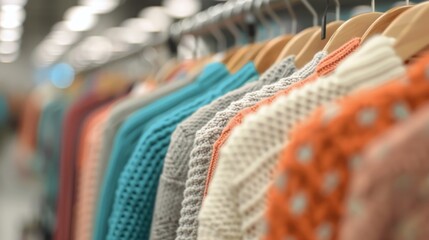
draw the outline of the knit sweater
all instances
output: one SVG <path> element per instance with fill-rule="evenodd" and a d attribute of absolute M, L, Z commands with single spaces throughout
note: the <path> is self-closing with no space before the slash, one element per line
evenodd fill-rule
<path fill-rule="evenodd" d="M 73 239 L 73 211 L 75 203 L 76 183 L 76 162 L 78 147 L 78 140 L 81 133 L 83 123 L 90 113 L 98 108 L 111 101 L 112 98 L 107 98 L 94 93 L 90 93 L 73 104 L 64 117 L 61 145 L 59 193 L 57 209 L 57 218 L 55 235 L 55 239 L 60 240 L 68 240 Z"/>
<path fill-rule="evenodd" d="M 201 130 L 197 131 L 190 157 L 189 164 L 189 168 L 185 185 L 184 197 L 180 214 L 179 227 L 177 230 L 177 239 L 196 239 L 198 226 L 197 221 L 198 212 L 202 204 L 204 185 L 210 159 L 212 146 L 217 137 L 220 133 L 227 122 L 234 114 L 244 107 L 279 89 L 286 87 L 291 82 L 286 80 L 281 80 L 277 83 L 268 84 L 272 81 L 276 82 L 280 78 L 289 76 L 295 70 L 294 61 L 294 57 L 284 59 L 280 64 L 274 66 L 264 74 L 258 82 L 265 85 L 260 91 L 251 92 L 247 94 L 241 99 L 232 103 L 226 110 L 220 111 L 214 116 L 212 120 L 205 125 Z"/>
<path fill-rule="evenodd" d="M 429 210 L 427 202 L 428 196 L 429 156 L 429 107 L 426 102 L 425 106 L 407 120 L 397 125 L 371 143 L 362 155 L 362 161 L 351 175 L 350 188 L 347 198 L 347 210 L 341 225 L 340 239 L 350 240 L 357 239 L 373 240 L 396 239 L 429 239 L 429 232 L 427 220 L 429 216 Z"/>
<path fill-rule="evenodd" d="M 114 102 L 96 111 L 89 116 L 83 128 L 83 133 L 80 142 L 81 147 L 79 148 L 76 177 L 77 181 L 77 192 L 75 209 L 74 226 L 74 239 L 79 240 L 92 240 L 92 226 L 94 213 L 98 192 L 98 186 L 93 186 L 94 183 L 98 185 L 95 179 L 99 179 L 99 172 L 95 165 L 99 162 L 101 143 L 101 134 L 105 126 L 108 115 L 116 102 Z"/>
<path fill-rule="evenodd" d="M 100 191 L 112 149 L 118 149 L 113 146 L 114 139 L 117 132 L 122 123 L 134 112 L 177 90 L 191 83 L 195 80 L 195 76 L 193 76 L 179 81 L 175 81 L 161 87 L 150 93 L 146 93 L 143 97 L 131 96 L 119 101 L 112 109 L 106 120 L 106 125 L 102 130 L 100 138 L 101 142 L 99 157 L 97 161 L 91 163 L 90 169 L 97 172 L 97 178 L 88 179 L 87 184 L 85 184 L 85 188 L 94 193 L 88 196 L 88 198 L 92 197 L 96 198 L 92 200 L 87 200 L 95 203 L 91 212 L 93 212 L 92 221 L 86 223 L 87 229 L 95 239 L 100 239 L 99 236 L 105 236 L 107 229 L 107 217 L 103 216 L 104 209 L 97 209 L 101 204 L 102 199 L 99 199 Z"/>
<path fill-rule="evenodd" d="M 238 233 L 246 239 L 259 239 L 263 233 L 264 224 L 263 217 L 266 205 L 265 198 L 267 190 L 271 183 L 271 176 L 280 152 L 290 129 L 298 122 L 306 117 L 318 106 L 344 95 L 364 80 L 366 75 L 360 71 L 353 72 L 356 66 L 350 67 L 350 63 L 372 65 L 373 61 L 361 61 L 358 56 L 370 54 L 376 49 L 386 45 L 386 41 L 371 41 L 362 48 L 359 53 L 347 59 L 345 64 L 335 72 L 333 76 L 322 77 L 314 83 L 306 85 L 291 92 L 287 95 L 280 97 L 271 104 L 263 107 L 255 114 L 245 118 L 242 124 L 235 128 L 228 141 L 224 146 L 219 161 L 219 168 L 215 171 L 218 176 L 218 185 L 211 185 L 209 189 L 217 188 L 209 200 L 208 195 L 206 206 L 210 206 L 208 201 L 217 201 L 225 193 L 230 195 L 232 200 L 237 204 L 236 216 L 242 216 L 238 223 L 243 231 Z M 340 51 L 341 54 L 337 56 L 339 60 L 331 66 L 334 67 L 358 47 L 356 46 L 347 51 Z M 396 61 L 387 61 L 401 65 L 400 59 L 395 58 Z M 343 81 L 344 74 L 348 76 L 349 81 Z M 382 66 L 392 67 L 383 61 Z M 386 71 L 381 67 L 379 75 Z M 215 209 L 208 209 L 207 214 L 211 213 Z M 385 56 L 381 57 L 373 60 L 377 62 Z M 391 43 L 389 51 L 380 51 L 391 53 Z M 387 80 L 393 75 L 388 74 Z M 220 168 L 221 160 L 224 167 Z M 228 215 L 229 219 L 235 215 Z M 390 55 L 386 54 L 388 59 Z"/>
<path fill-rule="evenodd" d="M 108 232 L 108 219 L 111 214 L 119 177 L 124 167 L 131 155 L 137 143 L 140 136 L 146 130 L 150 121 L 159 115 L 178 105 L 182 104 L 186 101 L 191 101 L 196 98 L 204 91 L 221 80 L 229 74 L 224 64 L 218 63 L 213 63 L 206 66 L 201 73 L 193 83 L 186 86 L 177 91 L 155 101 L 129 116 L 125 122 L 121 126 L 115 136 L 114 142 L 102 183 L 97 208 L 96 224 L 95 228 L 94 237 L 97 240 L 105 240 Z"/>
<path fill-rule="evenodd" d="M 350 169 L 361 161 L 361 152 L 368 142 L 379 136 L 395 124 L 407 118 L 409 114 L 429 100 L 429 85 L 427 67 L 429 63 L 429 54 L 410 67 L 408 76 L 373 89 L 357 92 L 345 98 L 330 108 L 321 108 L 313 114 L 310 118 L 295 129 L 291 136 L 291 140 L 282 154 L 279 163 L 276 185 L 271 188 L 269 196 L 268 221 L 268 232 L 267 239 L 277 239 L 285 237 L 295 237 L 301 239 L 311 239 L 323 237 L 327 239 L 337 239 L 339 230 L 338 225 L 344 213 L 344 199 L 349 187 Z"/>
<path fill-rule="evenodd" d="M 319 77 L 329 74 L 333 71 L 336 65 L 346 57 L 349 53 L 353 51 L 358 47 L 360 43 L 360 39 L 354 39 L 349 42 L 331 54 L 325 57 L 318 65 L 314 73 L 301 81 L 294 83 L 291 87 L 278 92 L 272 96 L 250 107 L 248 107 L 240 111 L 228 124 L 224 129 L 219 137 L 215 143 L 213 147 L 213 151 L 209 169 L 207 176 L 205 191 L 205 195 L 207 195 L 207 190 L 214 172 L 215 171 L 220 150 L 224 143 L 226 142 L 234 128 L 242 123 L 242 121 L 247 115 L 252 114 L 257 111 L 260 107 L 271 103 L 280 96 L 286 95 L 291 91 L 304 85 L 314 81 Z"/>
<path fill-rule="evenodd" d="M 248 84 L 236 90 L 229 93 L 197 111 L 190 117 L 178 125 L 172 136 L 171 142 L 164 162 L 163 171 L 161 175 L 156 198 L 155 209 L 152 221 L 151 233 L 150 238 L 166 240 L 170 239 L 175 240 L 180 214 L 181 205 L 183 198 L 183 193 L 187 176 L 190 155 L 194 142 L 196 132 L 209 122 L 216 113 L 225 109 L 233 102 L 241 98 L 247 93 L 255 91 L 259 89 L 265 85 L 273 83 L 283 76 L 284 69 L 288 72 L 292 72 L 292 61 L 288 59 L 274 66 L 261 76 L 259 80 Z"/>
<path fill-rule="evenodd" d="M 162 169 L 162 165 L 170 142 L 171 135 L 179 123 L 192 114 L 201 107 L 207 104 L 231 90 L 238 88 L 248 81 L 253 80 L 257 77 L 257 72 L 253 63 L 248 63 L 235 74 L 214 85 L 208 89 L 206 93 L 194 100 L 192 99 L 184 104 L 169 111 L 163 116 L 157 118 L 142 135 L 131 157 L 124 168 L 118 181 L 113 211 L 109 220 L 110 226 L 107 239 L 125 239 L 129 240 L 138 239 L 148 239 L 159 177 Z"/>

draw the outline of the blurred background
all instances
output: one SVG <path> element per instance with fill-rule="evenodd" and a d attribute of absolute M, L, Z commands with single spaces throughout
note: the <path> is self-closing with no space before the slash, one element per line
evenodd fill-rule
<path fill-rule="evenodd" d="M 34 150 L 34 140 L 27 137 L 37 135 L 30 131 L 36 127 L 25 127 L 37 124 L 37 118 L 25 107 L 33 101 L 43 101 L 51 96 L 50 88 L 74 90 L 70 87 L 77 81 L 87 85 L 88 80 L 104 74 L 104 79 L 123 79 L 127 83 L 138 81 L 152 73 L 158 72 L 172 56 L 178 56 L 183 59 L 191 58 L 195 55 L 216 51 L 219 46 L 215 35 L 211 34 L 208 27 L 203 27 L 198 40 L 184 36 L 178 39 L 172 24 L 224 1 L 214 0 L 0 0 L 0 168 L 0 240 L 37 239 L 46 239 L 44 231 L 40 226 L 40 215 L 45 219 L 54 218 L 41 205 L 43 190 L 41 164 Z M 346 20 L 349 16 L 362 12 L 371 11 L 370 1 L 352 0 L 341 0 L 342 9 L 341 18 Z M 299 4 L 293 6 L 298 14 L 299 28 L 311 25 L 312 19 L 309 13 Z M 392 5 L 395 1 L 379 0 L 376 9 L 381 11 Z M 325 1 L 313 0 L 311 2 L 320 14 L 324 11 Z M 221 28 L 226 39 L 226 44 L 231 45 L 232 34 Z M 285 23 L 291 20 L 281 13 L 286 11 L 284 7 L 279 12 Z M 330 8 L 328 20 L 335 19 L 335 10 Z M 277 4 L 284 1 L 271 1 Z"/>

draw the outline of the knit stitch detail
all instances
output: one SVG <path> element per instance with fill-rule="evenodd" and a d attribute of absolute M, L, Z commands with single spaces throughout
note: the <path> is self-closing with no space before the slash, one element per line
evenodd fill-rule
<path fill-rule="evenodd" d="M 245 106 L 254 102 L 259 101 L 262 92 L 272 88 L 269 84 L 277 85 L 279 89 L 282 86 L 286 86 L 291 83 L 286 81 L 282 84 L 274 82 L 283 77 L 287 77 L 295 71 L 294 63 L 294 57 L 288 57 L 280 63 L 273 66 L 263 74 L 257 82 L 261 84 L 258 87 L 266 90 L 250 91 L 241 99 L 232 103 L 227 109 L 217 112 L 213 119 L 196 133 L 195 139 L 189 162 L 189 168 L 186 181 L 184 193 L 184 197 L 180 214 L 179 227 L 177 231 L 177 239 L 183 240 L 196 239 L 198 226 L 197 219 L 198 214 L 202 201 L 205 181 L 213 144 L 222 130 L 222 127 L 226 125 L 229 119 Z"/>

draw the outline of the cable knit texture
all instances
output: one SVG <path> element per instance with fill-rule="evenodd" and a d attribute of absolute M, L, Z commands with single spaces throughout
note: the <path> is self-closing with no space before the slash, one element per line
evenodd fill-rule
<path fill-rule="evenodd" d="M 206 66 L 196 80 L 184 87 L 152 102 L 148 104 L 137 111 L 132 113 L 120 127 L 115 135 L 107 166 L 101 183 L 100 194 L 98 199 L 97 210 L 94 233 L 94 240 L 105 240 L 108 232 L 108 220 L 113 208 L 115 193 L 118 183 L 119 176 L 132 153 L 141 135 L 147 128 L 149 122 L 170 109 L 186 101 L 191 101 L 197 97 L 202 92 L 210 86 L 214 85 L 229 74 L 224 64 L 217 63 L 213 63 Z M 120 113 L 119 108 L 117 112 L 112 113 L 112 117 Z"/>
<path fill-rule="evenodd" d="M 127 163 L 119 179 L 112 213 L 109 220 L 110 225 L 107 238 L 108 240 L 112 239 L 140 240 L 149 238 L 150 229 L 159 177 L 162 169 L 163 161 L 166 155 L 170 141 L 171 135 L 179 123 L 203 106 L 207 104 L 231 90 L 238 88 L 248 81 L 253 80 L 257 77 L 257 72 L 253 63 L 247 63 L 240 71 L 208 89 L 199 97 L 186 102 L 184 105 L 172 109 L 164 115 L 156 119 L 143 134 L 140 138 L 132 156 Z"/>
<path fill-rule="evenodd" d="M 422 107 L 418 112 L 402 123 L 397 125 L 371 143 L 362 155 L 362 161 L 351 175 L 350 191 L 347 195 L 347 204 L 348 208 L 345 214 L 345 218 L 341 224 L 340 239 L 349 240 L 357 240 L 418 239 L 422 240 L 429 239 L 429 230 L 427 220 L 429 216 L 428 202 L 429 198 L 429 105 Z"/>
<path fill-rule="evenodd" d="M 409 114 L 429 100 L 429 79 L 428 72 L 429 56 L 427 55 L 409 69 L 408 76 L 385 84 L 377 88 L 358 92 L 345 98 L 330 108 L 321 108 L 315 112 L 313 116 L 296 128 L 291 135 L 291 140 L 282 154 L 279 163 L 275 186 L 271 188 L 269 195 L 268 222 L 268 234 L 266 239 L 280 239 L 290 237 L 300 239 L 338 239 L 338 224 L 344 213 L 344 198 L 349 186 L 350 170 L 361 161 L 361 152 L 368 142 L 383 133 L 393 125 L 407 118 Z"/>
<path fill-rule="evenodd" d="M 203 197 L 204 185 L 205 181 L 213 144 L 230 118 L 237 112 L 245 106 L 259 99 L 262 95 L 261 91 L 255 89 L 254 92 L 250 91 L 241 99 L 232 103 L 228 108 L 222 111 L 218 111 L 211 121 L 206 124 L 201 130 L 197 131 L 189 162 L 189 168 L 185 186 L 183 203 L 181 203 L 181 209 L 179 225 L 176 239 L 186 240 L 191 239 L 196 239 L 197 235 L 197 218 Z M 261 77 L 257 82 L 259 88 L 265 89 L 264 91 L 269 94 L 267 90 L 272 88 L 271 84 L 275 85 L 279 87 L 286 86 L 290 82 L 284 81 L 276 83 L 280 78 L 289 76 L 296 70 L 294 64 L 294 57 L 289 57 L 278 64 L 273 66 L 265 73 Z"/>
<path fill-rule="evenodd" d="M 233 102 L 240 99 L 247 93 L 258 90 L 265 85 L 270 84 L 278 80 L 279 78 L 284 77 L 284 72 L 288 75 L 294 70 L 293 63 L 293 58 L 288 58 L 278 64 L 273 66 L 262 75 L 261 78 L 238 89 L 229 93 L 199 110 L 179 125 L 173 133 L 171 141 L 164 163 L 163 171 L 161 175 L 157 193 L 154 215 L 153 215 L 150 239 L 173 240 L 176 238 L 176 233 L 179 223 L 180 213 L 188 170 L 188 166 L 192 149 L 197 131 L 205 125 L 214 117 L 216 113 L 224 110 Z"/>
<path fill-rule="evenodd" d="M 231 234 L 223 239 L 234 239 L 238 238 L 249 239 L 258 239 L 262 236 L 263 226 L 263 216 L 265 208 L 265 194 L 270 182 L 271 173 L 275 165 L 275 157 L 278 143 L 282 144 L 282 140 L 286 129 L 315 105 L 318 99 L 329 98 L 336 89 L 325 88 L 321 87 L 313 89 L 309 87 L 313 85 L 307 83 L 277 98 L 272 104 L 260 107 L 256 113 L 244 118 L 243 123 L 235 128 L 231 134 L 230 138 L 223 147 L 219 162 L 219 168 L 216 169 L 215 176 L 200 214 L 201 225 L 198 232 L 210 239 L 216 238 L 211 229 L 216 229 L 220 223 L 219 220 L 230 219 L 231 223 L 228 227 Z M 335 69 L 335 66 L 359 46 L 359 40 L 353 40 L 352 43 L 331 54 L 328 59 L 335 59 L 329 65 L 331 71 Z M 278 105 L 280 102 L 284 103 L 284 98 L 293 99 L 289 104 Z M 217 204 L 225 204 L 219 211 Z M 286 106 L 285 111 L 277 109 Z M 296 93 L 306 92 L 304 95 Z M 315 90 L 309 92 L 305 89 Z M 224 202 L 227 198 L 228 203 Z"/>

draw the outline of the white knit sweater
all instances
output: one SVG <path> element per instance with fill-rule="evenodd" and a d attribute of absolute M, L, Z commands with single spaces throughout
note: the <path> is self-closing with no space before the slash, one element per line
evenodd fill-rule
<path fill-rule="evenodd" d="M 405 70 L 400 59 L 396 55 L 392 47 L 394 43 L 392 39 L 380 36 L 372 39 L 365 44 L 358 51 L 347 58 L 344 63 L 339 66 L 333 75 L 320 79 L 275 100 L 272 104 L 261 107 L 257 113 L 247 116 L 241 125 L 236 127 L 222 149 L 215 173 L 199 216 L 199 239 L 259 239 L 264 230 L 264 218 L 266 193 L 272 181 L 271 176 L 277 162 L 278 156 L 287 141 L 289 132 L 298 122 L 303 120 L 318 107 L 344 96 L 351 92 L 364 86 L 373 85 L 378 85 L 391 79 L 405 74 Z"/>

